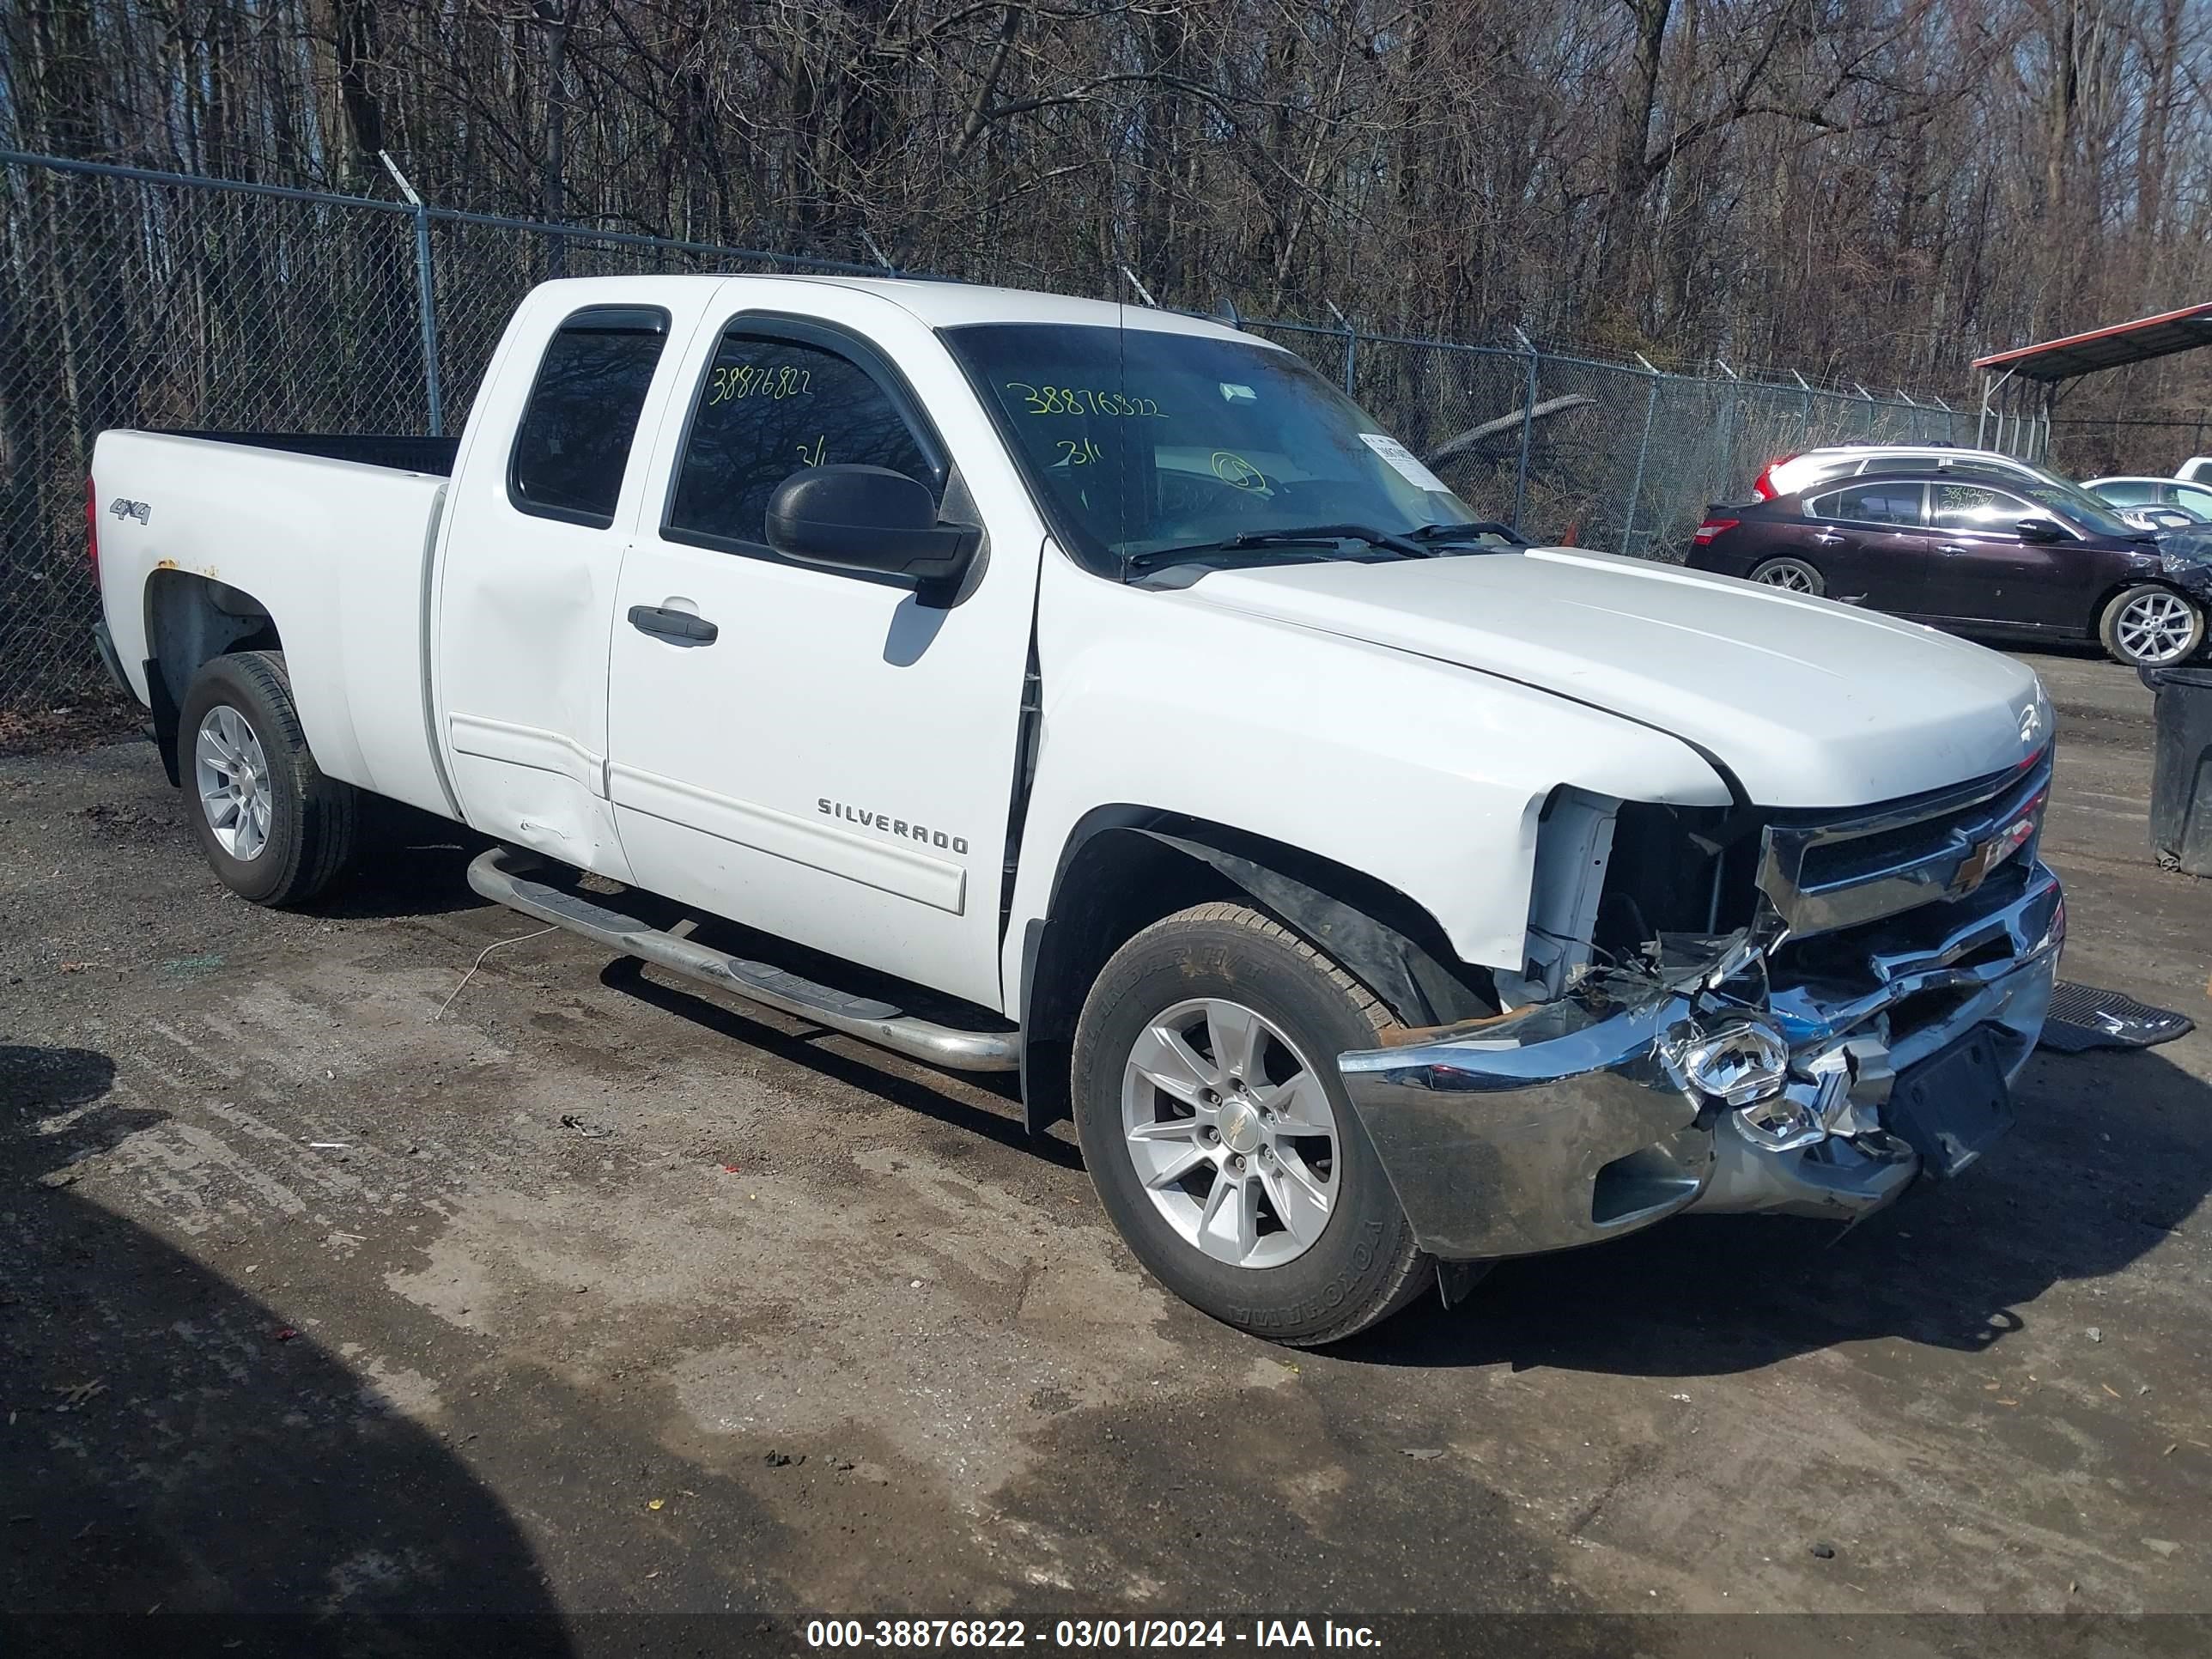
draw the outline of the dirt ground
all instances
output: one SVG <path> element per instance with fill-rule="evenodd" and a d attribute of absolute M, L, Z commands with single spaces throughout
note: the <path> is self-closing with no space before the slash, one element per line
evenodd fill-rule
<path fill-rule="evenodd" d="M 1138 1614 L 1251 1620 L 1475 1613 L 1553 1616 L 1544 1644 L 1656 1651 L 1693 1621 L 1656 1621 L 1616 1646 L 1602 1615 L 1722 1613 L 2202 1613 L 2212 1607 L 2207 1193 L 2212 1187 L 2212 1033 L 2142 1054 L 2034 1060 L 2014 1133 L 1971 1174 L 1842 1237 L 1819 1224 L 1716 1218 L 1497 1272 L 1462 1310 L 1425 1307 L 1340 1352 L 1293 1355 L 1217 1327 L 1149 1283 L 1102 1220 L 1069 1139 L 1025 1142 L 1012 1097 L 644 975 L 573 937 L 533 928 L 467 891 L 460 843 L 394 852 L 342 900 L 311 915 L 272 915 L 228 896 L 200 860 L 149 746 L 0 761 L 0 1607 L 10 1613 L 332 1614 L 356 1631 L 431 1612 L 514 1614 L 555 1649 L 654 1626 L 611 1615 L 766 1613 L 786 1640 L 814 1616 Z M 2212 885 L 2154 869 L 2145 849 L 2150 700 L 2127 672 L 2076 655 L 2036 659 L 2061 709 L 2061 765 L 2045 853 L 2070 882 L 2067 975 L 2212 1021 Z M 2021 1651 L 2021 1627 L 1976 1619 L 1880 1626 L 1917 1650 Z M 2087 1650 L 2202 1651 L 2212 1625 L 2110 1626 Z M 1392 1644 L 1472 1648 L 1464 1627 L 1409 1621 Z M 1860 1653 L 1876 1624 L 1837 1620 L 1813 1636 Z"/>

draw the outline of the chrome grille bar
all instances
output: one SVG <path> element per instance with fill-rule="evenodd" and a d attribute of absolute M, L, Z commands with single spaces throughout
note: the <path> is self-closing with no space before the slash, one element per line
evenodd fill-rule
<path fill-rule="evenodd" d="M 1764 831 L 1757 884 L 1795 938 L 1808 937 L 1879 919 L 1970 892 L 1996 867 L 2012 857 L 2032 856 L 2050 791 L 2054 751 L 2049 745 L 2020 769 L 1951 790 L 1811 824 L 1782 821 Z"/>

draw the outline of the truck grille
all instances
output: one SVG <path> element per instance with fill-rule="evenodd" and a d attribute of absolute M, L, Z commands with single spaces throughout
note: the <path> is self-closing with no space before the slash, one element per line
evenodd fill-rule
<path fill-rule="evenodd" d="M 1771 821 L 1763 833 L 1757 884 L 1796 938 L 1805 939 L 1972 892 L 1992 871 L 2012 859 L 2032 859 L 2049 793 L 2054 756 L 2049 745 L 2019 767 L 1958 786 L 1844 816 L 1784 814 Z"/>

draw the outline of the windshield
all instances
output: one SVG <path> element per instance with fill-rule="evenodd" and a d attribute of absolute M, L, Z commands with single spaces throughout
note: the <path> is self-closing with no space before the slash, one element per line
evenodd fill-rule
<path fill-rule="evenodd" d="M 2021 493 L 2036 503 L 2051 508 L 2096 535 L 2124 538 L 2136 538 L 2145 533 L 2118 517 L 2112 507 L 2071 483 L 2048 475 L 2021 482 Z"/>
<path fill-rule="evenodd" d="M 2126 538 L 2145 533 L 2120 518 L 2112 505 L 2063 477 L 2030 463 L 2016 462 L 2003 467 L 1967 460 L 1945 469 L 1955 475 L 1971 475 L 2003 483 L 2039 505 L 2053 509 L 2096 535 Z"/>
<path fill-rule="evenodd" d="M 1090 567 L 1115 575 L 1185 549 L 1198 562 L 1378 556 L 1372 542 L 1347 537 L 1224 549 L 1231 538 L 1263 538 L 1272 532 L 1358 527 L 1399 538 L 1442 525 L 1473 524 L 1477 516 L 1412 453 L 1291 353 L 1263 344 L 1149 329 L 1069 325 L 992 325 L 949 329 L 943 336 L 988 401 L 1063 540 Z"/>

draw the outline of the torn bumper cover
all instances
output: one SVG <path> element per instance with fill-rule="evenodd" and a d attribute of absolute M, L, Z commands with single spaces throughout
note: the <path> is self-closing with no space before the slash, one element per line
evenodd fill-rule
<path fill-rule="evenodd" d="M 1862 971 L 1832 978 L 1833 957 L 1770 952 L 1735 941 L 1735 957 L 1650 978 L 1596 975 L 1563 998 L 1492 1020 L 1425 1034 L 1407 1046 L 1344 1054 L 1338 1061 L 1352 1101 L 1424 1249 L 1450 1261 L 1552 1251 L 1621 1235 L 1683 1211 L 1784 1212 L 1855 1219 L 1889 1204 L 1919 1176 L 1956 1174 L 2011 1122 L 2007 1088 L 2033 1050 L 2052 994 L 2065 917 L 2058 881 L 2032 856 L 1967 896 L 1916 914 L 1942 936 L 1900 949 L 1869 948 Z"/>

